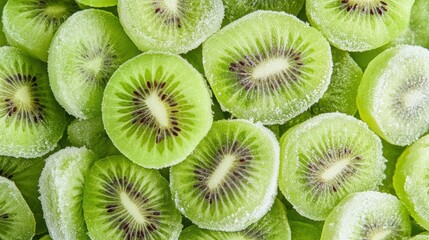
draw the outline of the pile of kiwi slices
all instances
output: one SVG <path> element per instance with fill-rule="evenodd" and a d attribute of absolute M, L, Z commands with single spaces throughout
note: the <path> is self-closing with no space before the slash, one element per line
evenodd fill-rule
<path fill-rule="evenodd" d="M 0 230 L 0 240 L 313 240 L 429 240 L 429 0 L 0 0 Z"/>

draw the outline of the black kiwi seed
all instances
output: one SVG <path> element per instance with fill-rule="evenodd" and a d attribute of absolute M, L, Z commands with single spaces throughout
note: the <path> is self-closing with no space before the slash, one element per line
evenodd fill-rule
<path fill-rule="evenodd" d="M 365 14 L 382 16 L 384 13 L 388 11 L 388 5 L 385 1 L 381 1 L 368 3 L 360 3 L 356 1 L 350 0 L 341 0 L 341 9 L 348 11 L 346 12 L 351 12 L 351 11 L 355 12 L 359 12 Z"/>
<path fill-rule="evenodd" d="M 154 12 L 160 16 L 164 21 L 165 24 L 169 26 L 175 26 L 178 28 L 182 28 L 182 20 L 181 20 L 184 16 L 186 7 L 182 5 L 186 4 L 183 0 L 179 0 L 177 4 L 178 4 L 178 12 L 174 13 L 165 8 L 162 3 L 164 1 L 154 0 L 153 3 L 155 9 Z"/>

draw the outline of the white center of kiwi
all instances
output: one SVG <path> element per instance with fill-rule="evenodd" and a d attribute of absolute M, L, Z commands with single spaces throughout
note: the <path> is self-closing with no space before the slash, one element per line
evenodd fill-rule
<path fill-rule="evenodd" d="M 281 58 L 273 58 L 259 64 L 255 67 L 253 71 L 252 76 L 254 79 L 264 79 L 268 77 L 277 75 L 282 73 L 283 72 L 287 71 L 287 70 L 290 66 L 289 62 L 287 59 Z"/>
<path fill-rule="evenodd" d="M 151 93 L 145 100 L 145 102 L 149 110 L 160 126 L 162 128 L 168 128 L 169 126 L 169 120 L 167 108 L 165 104 L 159 97 L 156 93 Z"/>
<path fill-rule="evenodd" d="M 228 174 L 233 167 L 236 159 L 237 158 L 233 155 L 228 154 L 223 156 L 223 158 L 218 166 L 209 179 L 207 186 L 211 189 L 214 189 L 218 187 L 222 182 Z"/>
<path fill-rule="evenodd" d="M 120 198 L 121 202 L 125 208 L 128 212 L 135 220 L 136 221 L 141 224 L 144 224 L 146 221 L 144 217 L 141 213 L 140 210 L 136 204 L 131 200 L 126 192 L 121 192 L 120 194 Z"/>
<path fill-rule="evenodd" d="M 103 67 L 103 62 L 104 62 L 102 58 L 100 57 L 95 57 L 87 62 L 85 66 L 88 70 L 92 71 L 95 75 L 101 71 Z"/>
<path fill-rule="evenodd" d="M 165 5 L 169 11 L 173 12 L 174 13 L 178 12 L 178 0 L 164 0 Z"/>
<path fill-rule="evenodd" d="M 403 102 L 405 107 L 408 108 L 413 108 L 420 105 L 422 102 L 426 100 L 426 95 L 419 89 L 412 89 L 408 91 L 403 95 Z"/>
<path fill-rule="evenodd" d="M 326 182 L 333 180 L 337 176 L 345 169 L 347 168 L 350 163 L 350 159 L 349 158 L 345 158 L 336 162 L 331 166 L 324 171 L 321 175 L 322 180 Z"/>
<path fill-rule="evenodd" d="M 27 86 L 23 86 L 19 88 L 18 88 L 15 93 L 14 96 L 15 102 L 20 106 L 24 106 L 31 107 L 31 101 L 30 88 Z"/>
<path fill-rule="evenodd" d="M 389 229 L 381 229 L 379 230 L 375 232 L 374 231 L 370 238 L 372 240 L 380 240 L 387 239 L 387 237 L 393 232 Z"/>

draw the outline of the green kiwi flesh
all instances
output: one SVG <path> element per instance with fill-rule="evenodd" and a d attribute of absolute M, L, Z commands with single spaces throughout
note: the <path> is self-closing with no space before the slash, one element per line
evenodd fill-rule
<path fill-rule="evenodd" d="M 223 110 L 229 112 L 235 117 L 262 123 L 266 125 L 282 124 L 306 110 L 321 98 L 329 84 L 332 71 L 332 59 L 329 44 L 319 32 L 290 14 L 267 11 L 256 11 L 228 25 L 216 33 L 203 44 L 203 61 L 205 73 L 215 95 Z"/>
<path fill-rule="evenodd" d="M 408 240 L 429 240 L 429 232 L 424 232 L 426 233 L 417 234 L 419 235 L 414 236 Z"/>
<path fill-rule="evenodd" d="M 3 31 L 3 24 L 1 20 L 0 22 L 0 46 L 3 46 L 8 45 L 6 37 Z M 4 7 L 7 2 L 7 0 L 0 0 L 0 13 L 2 13 Z"/>
<path fill-rule="evenodd" d="M 77 0 L 75 1 L 79 4 L 82 4 L 87 6 L 100 8 L 103 7 L 109 7 L 114 6 L 117 4 L 118 0 Z"/>
<path fill-rule="evenodd" d="M 384 178 L 385 160 L 382 154 L 382 147 L 381 140 L 361 121 L 343 113 L 328 113 L 319 115 L 293 127 L 284 134 L 280 141 L 280 165 L 279 188 L 285 197 L 301 215 L 313 220 L 324 220 L 339 201 L 351 193 L 368 190 L 376 190 Z"/>
<path fill-rule="evenodd" d="M 41 157 L 54 149 L 60 139 L 66 127 L 66 119 L 64 110 L 58 104 L 55 100 L 50 88 L 49 84 L 46 64 L 40 61 L 27 56 L 17 49 L 11 47 L 5 46 L 0 48 L 0 155 L 29 158 Z"/>
<path fill-rule="evenodd" d="M 166 180 L 155 170 L 146 169 L 133 163 L 122 156 L 112 156 L 97 161 L 91 169 L 87 182 L 85 183 L 84 204 L 84 214 L 90 236 L 92 240 L 123 239 L 129 240 L 136 239 L 177 239 L 182 229 L 180 212 L 175 208 L 170 194 L 168 181 Z"/>
<path fill-rule="evenodd" d="M 178 209 L 189 219 L 200 228 L 221 231 L 240 231 L 257 221 L 267 212 L 273 203 L 277 190 L 278 165 L 279 157 L 278 143 L 274 134 L 260 124 L 256 125 L 244 120 L 223 120 L 214 122 L 213 126 L 207 135 L 188 158 L 182 162 L 171 167 L 170 174 L 171 191 Z"/>
<path fill-rule="evenodd" d="M 178 55 L 155 53 L 146 53 L 134 58 L 119 67 L 106 86 L 102 105 L 103 121 L 107 133 L 118 150 L 132 161 L 146 168 L 161 168 L 177 164 L 185 159 L 208 132 L 213 120 L 211 109 L 212 102 L 210 96 L 210 92 L 201 74 L 182 58 Z M 164 63 L 169 63 L 168 68 Z"/>

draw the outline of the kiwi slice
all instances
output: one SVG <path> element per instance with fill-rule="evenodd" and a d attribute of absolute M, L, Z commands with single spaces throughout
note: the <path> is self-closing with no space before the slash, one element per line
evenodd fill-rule
<path fill-rule="evenodd" d="M 82 206 L 83 202 L 84 182 L 92 164 L 96 160 L 96 156 L 89 150 L 85 148 L 80 148 L 70 147 L 61 150 L 55 153 L 46 159 L 46 164 L 39 180 L 39 190 L 41 195 L 40 199 L 42 204 L 44 216 L 49 232 L 53 239 L 88 239 L 86 232 Z"/>
<path fill-rule="evenodd" d="M 58 30 L 52 42 L 49 54 L 48 64 L 48 68 L 50 83 L 55 96 L 59 103 L 65 108 L 67 112 L 75 117 L 82 119 L 86 119 L 101 116 L 101 103 L 104 89 L 113 72 L 124 62 L 140 53 L 125 33 L 122 28 L 118 19 L 112 14 L 103 10 L 87 9 L 78 12 L 72 15 Z"/>
<path fill-rule="evenodd" d="M 331 43 L 335 47 L 345 51 L 360 52 L 377 48 L 393 40 L 401 34 L 406 28 L 409 22 L 411 10 L 414 0 L 367 0 L 363 1 L 357 0 L 327 0 L 323 1 L 317 0 L 306 0 L 306 7 L 307 15 L 311 24 L 320 30 L 323 34 Z"/>
<path fill-rule="evenodd" d="M 281 11 L 296 15 L 300 12 L 304 4 L 305 0 L 279 0 L 275 1 L 269 0 L 224 0 L 225 12 L 225 17 L 224 22 L 228 23 L 240 18 L 248 14 L 257 10 L 264 10 Z"/>
<path fill-rule="evenodd" d="M 372 60 L 365 71 L 358 90 L 357 100 L 357 104 L 361 118 L 369 125 L 374 132 L 391 144 L 401 146 L 409 145 L 429 130 L 429 50 L 418 46 L 401 45 L 397 47 L 391 48 L 385 51 Z"/>
<path fill-rule="evenodd" d="M 269 209 L 273 203 L 277 190 L 276 182 L 278 175 L 279 154 L 278 143 L 274 134 L 260 124 L 256 125 L 244 120 L 221 120 L 215 122 L 207 135 L 186 160 L 172 167 L 170 173 L 170 186 L 177 208 L 198 227 L 218 231 L 240 231 L 259 220 Z"/>
<path fill-rule="evenodd" d="M 178 240 L 217 240 L 222 239 L 257 240 L 290 240 L 291 236 L 289 224 L 286 215 L 286 209 L 280 201 L 276 200 L 271 209 L 267 214 L 258 221 L 240 232 L 224 232 L 201 229 L 194 225 L 183 230 Z"/>
<path fill-rule="evenodd" d="M 339 201 L 349 194 L 355 192 L 367 190 L 376 190 L 384 178 L 385 160 L 382 154 L 382 145 L 380 139 L 361 121 L 343 113 L 327 113 L 319 115 L 293 127 L 284 134 L 280 141 L 281 159 L 279 187 L 286 198 L 300 214 L 313 220 L 324 220 Z"/>
<path fill-rule="evenodd" d="M 116 239 L 177 239 L 182 229 L 181 218 L 180 212 L 174 207 L 169 190 L 169 183 L 155 170 L 146 169 L 135 164 L 122 156 L 110 156 L 96 162 L 91 169 L 88 179 L 85 184 L 84 203 L 84 214 L 91 239 L 95 240 Z"/>
<path fill-rule="evenodd" d="M 80 4 L 87 6 L 100 8 L 103 7 L 109 7 L 117 5 L 118 0 L 76 0 L 77 3 Z"/>
<path fill-rule="evenodd" d="M 66 127 L 66 120 L 64 112 L 55 100 L 49 86 L 46 64 L 25 55 L 20 51 L 12 47 L 5 46 L 0 48 L 0 155 L 29 158 L 40 157 L 53 150 L 60 139 Z"/>
<path fill-rule="evenodd" d="M 414 236 L 408 240 L 429 240 L 429 232 L 425 232 L 423 233 L 422 233 L 418 235 Z"/>
<path fill-rule="evenodd" d="M 290 224 L 291 232 L 291 239 L 294 240 L 320 240 L 321 234 L 321 229 L 319 229 L 313 225 L 312 224 L 296 221 L 290 221 L 289 224 Z"/>
<path fill-rule="evenodd" d="M 15 183 L 31 210 L 35 218 L 36 222 L 36 234 L 41 234 L 46 232 L 47 228 L 43 217 L 43 213 L 41 203 L 39 199 L 40 195 L 38 191 L 38 181 L 46 161 L 42 158 L 28 159 L 8 157 L 4 156 L 0 156 L 0 176 L 7 178 L 11 180 Z"/>
<path fill-rule="evenodd" d="M 203 44 L 203 62 L 206 75 L 214 93 L 223 110 L 231 112 L 233 116 L 262 123 L 266 125 L 281 124 L 303 112 L 320 99 L 328 86 L 332 71 L 332 62 L 329 44 L 319 32 L 291 15 L 279 12 L 257 11 L 230 24 L 215 34 Z"/>
<path fill-rule="evenodd" d="M 34 216 L 14 182 L 4 177 L 0 176 L 0 239 L 9 240 L 26 240 L 31 239 L 34 235 L 36 226 Z"/>
<path fill-rule="evenodd" d="M 429 135 L 426 135 L 409 147 L 403 152 L 398 160 L 393 178 L 393 185 L 399 199 L 404 203 L 414 220 L 428 231 L 429 229 L 429 206 L 428 202 L 429 182 L 429 157 L 428 159 L 429 151 Z"/>
<path fill-rule="evenodd" d="M 82 120 L 74 120 L 68 127 L 67 132 L 68 137 L 68 141 L 72 146 L 79 147 L 85 147 L 93 151 L 97 156 L 102 157 L 113 155 L 117 155 L 121 153 L 116 149 L 111 141 L 107 135 L 104 129 L 103 123 L 101 118 L 92 118 L 94 119 Z"/>
<path fill-rule="evenodd" d="M 127 62 L 119 67 L 106 86 L 102 107 L 104 125 L 107 133 L 116 147 L 130 160 L 146 168 L 161 168 L 173 165 L 185 159 L 208 132 L 212 123 L 211 102 L 209 90 L 201 74 L 182 58 L 178 55 L 157 53 L 145 53 Z"/>
<path fill-rule="evenodd" d="M 365 239 L 378 239 L 382 240 L 405 239 L 410 236 L 411 230 L 411 226 L 409 217 L 407 211 L 400 201 L 394 196 L 389 194 L 371 191 L 350 194 L 342 200 L 332 211 L 327 218 L 324 225 L 321 240 Z"/>
<path fill-rule="evenodd" d="M 118 11 L 120 20 L 125 31 L 141 51 L 156 50 L 178 54 L 185 53 L 196 48 L 211 35 L 220 29 L 222 20 L 224 15 L 224 9 L 222 0 L 155 0 L 151 1 L 131 0 L 118 0 Z"/>
<path fill-rule="evenodd" d="M 61 24 L 72 14 L 79 9 L 74 0 L 9 0 L 3 10 L 3 16 L 2 20 L 3 24 L 3 30 L 9 43 L 11 45 L 21 49 L 32 56 L 46 62 L 48 58 L 48 49 L 55 33 Z"/>

